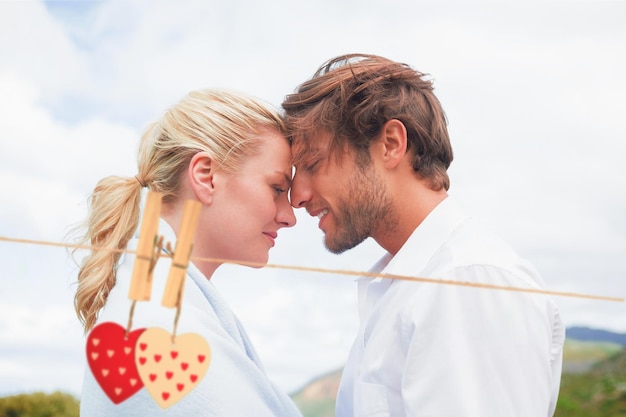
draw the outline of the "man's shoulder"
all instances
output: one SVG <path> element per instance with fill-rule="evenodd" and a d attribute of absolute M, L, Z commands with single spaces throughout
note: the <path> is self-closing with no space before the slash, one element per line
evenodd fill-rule
<path fill-rule="evenodd" d="M 468 219 L 453 232 L 443 246 L 453 252 L 458 260 L 461 264 L 466 263 L 479 262 L 488 264 L 492 263 L 496 264 L 504 262 L 517 261 L 520 257 L 510 244 L 491 230 L 485 227 L 473 219 Z"/>
<path fill-rule="evenodd" d="M 419 251 L 419 246 L 404 252 L 402 261 L 398 259 L 395 265 L 394 273 L 428 280 L 457 280 L 502 285 L 542 287 L 544 282 L 531 262 L 518 254 L 508 243 L 491 231 L 470 218 L 465 221 L 457 227 L 451 233 L 432 254 L 427 261 L 413 261 L 421 256 L 417 253 L 412 258 L 412 252 Z M 402 284 L 403 289 L 396 289 L 406 297 L 418 290 L 415 286 Z"/>

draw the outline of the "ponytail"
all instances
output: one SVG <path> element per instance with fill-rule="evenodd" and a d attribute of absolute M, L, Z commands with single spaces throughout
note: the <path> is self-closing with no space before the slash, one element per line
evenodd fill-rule
<path fill-rule="evenodd" d="M 126 177 L 110 176 L 101 180 L 95 188 L 89 200 L 89 213 L 85 223 L 86 232 L 81 239 L 81 243 L 92 246 L 91 252 L 82 262 L 78 275 L 78 287 L 74 299 L 76 314 L 87 332 L 94 326 L 99 311 L 104 305 L 110 291 L 115 284 L 115 272 L 121 253 L 116 250 L 124 250 L 137 228 L 139 221 L 140 201 L 142 185 L 136 177 Z"/>

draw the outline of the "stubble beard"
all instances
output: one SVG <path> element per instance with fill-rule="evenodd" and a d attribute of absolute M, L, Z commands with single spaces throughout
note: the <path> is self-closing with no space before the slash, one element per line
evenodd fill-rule
<path fill-rule="evenodd" d="M 325 246 L 332 253 L 339 254 L 355 247 L 371 236 L 374 231 L 384 229 L 385 234 L 394 229 L 396 224 L 392 203 L 387 193 L 383 182 L 371 166 L 363 166 L 355 170 L 347 185 L 346 197 L 338 201 L 336 212 L 334 233 L 325 233 Z"/>

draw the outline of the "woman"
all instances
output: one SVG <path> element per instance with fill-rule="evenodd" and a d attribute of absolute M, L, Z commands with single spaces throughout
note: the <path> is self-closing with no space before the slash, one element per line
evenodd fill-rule
<path fill-rule="evenodd" d="M 300 416 L 299 412 L 288 396 L 276 389 L 268 379 L 241 325 L 209 280 L 224 258 L 260 265 L 267 263 L 269 249 L 273 246 L 279 229 L 293 226 L 296 221 L 287 195 L 291 179 L 290 149 L 284 134 L 284 126 L 279 114 L 254 99 L 230 92 L 208 90 L 192 92 L 149 128 L 141 140 L 138 157 L 138 174 L 134 177 L 106 177 L 98 183 L 91 198 L 84 242 L 95 246 L 114 249 L 94 251 L 84 259 L 79 274 L 74 306 L 87 333 L 100 323 L 111 322 L 126 326 L 131 304 L 128 294 L 135 256 L 121 255 L 115 249 L 134 250 L 137 246 L 136 232 L 139 221 L 142 187 L 161 193 L 163 197 L 158 234 L 175 247 L 185 201 L 191 199 L 202 204 L 186 279 L 176 334 L 197 333 L 210 345 L 211 362 L 207 372 L 197 386 L 176 403 L 165 409 L 158 405 L 145 387 L 117 405 L 105 394 L 90 369 L 86 370 L 81 401 L 81 416 Z M 151 301 L 137 303 L 132 318 L 132 329 L 160 327 L 172 331 L 175 312 L 159 305 L 172 260 L 162 256 L 154 268 Z"/>

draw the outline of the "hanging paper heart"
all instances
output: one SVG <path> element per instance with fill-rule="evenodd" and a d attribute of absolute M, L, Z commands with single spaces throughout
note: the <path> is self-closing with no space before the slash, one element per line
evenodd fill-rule
<path fill-rule="evenodd" d="M 173 342 L 171 334 L 162 328 L 153 327 L 142 333 L 137 342 L 137 348 L 135 352 L 135 362 L 143 383 L 150 394 L 161 408 L 168 408 L 185 396 L 201 381 L 209 366 L 211 358 L 210 346 L 200 334 L 188 333 L 176 336 Z"/>
<path fill-rule="evenodd" d="M 114 322 L 104 322 L 94 327 L 88 336 L 86 349 L 88 363 L 94 377 L 102 389 L 113 403 L 118 404 L 127 399 L 144 386 L 140 378 L 134 361 L 136 341 L 145 329 L 137 329 L 126 335 L 126 329 Z"/>

